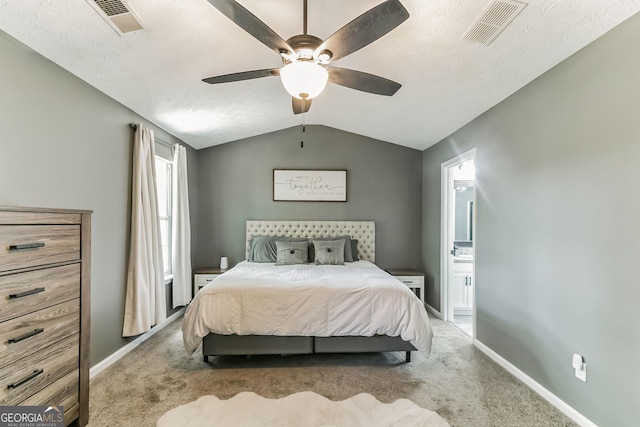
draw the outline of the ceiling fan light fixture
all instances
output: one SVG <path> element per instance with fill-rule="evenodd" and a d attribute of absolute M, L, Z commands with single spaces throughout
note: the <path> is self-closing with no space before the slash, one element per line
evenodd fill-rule
<path fill-rule="evenodd" d="M 324 64 L 328 63 L 331 59 L 332 58 L 332 54 L 331 52 L 327 50 L 323 50 L 318 56 L 318 60 L 319 62 Z"/>
<path fill-rule="evenodd" d="M 295 61 L 284 66 L 280 71 L 281 80 L 284 87 L 291 96 L 300 99 L 312 99 L 319 95 L 324 89 L 328 80 L 328 73 L 325 68 L 313 62 L 305 61 Z"/>
<path fill-rule="evenodd" d="M 313 49 L 303 48 L 304 49 L 300 49 L 296 52 L 298 56 L 298 58 L 308 60 L 313 58 L 313 53 L 314 53 Z"/>

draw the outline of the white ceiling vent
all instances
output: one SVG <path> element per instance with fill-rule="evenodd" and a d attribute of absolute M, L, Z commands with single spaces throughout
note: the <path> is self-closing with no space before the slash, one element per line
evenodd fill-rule
<path fill-rule="evenodd" d="M 117 33 L 121 35 L 125 33 L 136 31 L 144 29 L 144 27 L 141 20 L 124 0 L 87 0 L 98 12 Z"/>
<path fill-rule="evenodd" d="M 527 5 L 527 3 L 514 0 L 496 0 L 490 4 L 480 17 L 467 31 L 463 37 L 463 39 L 474 42 L 489 45 L 513 20 Z"/>

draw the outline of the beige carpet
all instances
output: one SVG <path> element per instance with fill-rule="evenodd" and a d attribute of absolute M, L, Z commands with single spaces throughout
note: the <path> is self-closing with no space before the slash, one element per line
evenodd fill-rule
<path fill-rule="evenodd" d="M 433 351 L 428 359 L 414 351 L 411 363 L 404 363 L 404 353 L 344 354 L 212 358 L 213 363 L 204 364 L 200 351 L 187 356 L 182 345 L 181 321 L 181 317 L 97 376 L 91 380 L 90 427 L 155 426 L 159 418 L 169 410 L 207 395 L 228 399 L 242 392 L 249 391 L 270 399 L 277 399 L 302 391 L 312 391 L 335 402 L 366 392 L 385 404 L 407 398 L 420 407 L 435 411 L 453 427 L 461 426 L 486 427 L 576 426 L 567 417 L 476 349 L 468 336 L 452 324 L 433 319 L 434 333 Z"/>
<path fill-rule="evenodd" d="M 400 399 L 388 404 L 382 403 L 368 393 L 362 393 L 342 401 L 333 401 L 309 391 L 295 393 L 280 399 L 268 399 L 251 392 L 242 392 L 227 400 L 221 400 L 214 396 L 204 396 L 194 401 L 171 410 L 164 414 L 157 423 L 157 427 L 311 427 L 323 426 L 342 427 L 449 427 L 449 424 L 434 412 L 421 408 L 407 399 Z"/>

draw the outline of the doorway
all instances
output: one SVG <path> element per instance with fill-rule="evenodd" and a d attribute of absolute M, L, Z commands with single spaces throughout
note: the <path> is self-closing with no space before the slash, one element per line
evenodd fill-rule
<path fill-rule="evenodd" d="M 441 225 L 441 307 L 443 319 L 452 322 L 471 337 L 475 337 L 475 279 L 474 275 L 475 259 L 475 149 L 473 149 L 442 164 L 441 173 L 442 190 Z"/>

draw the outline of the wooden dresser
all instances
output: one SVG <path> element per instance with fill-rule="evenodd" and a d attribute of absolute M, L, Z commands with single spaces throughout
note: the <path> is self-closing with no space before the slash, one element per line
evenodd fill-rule
<path fill-rule="evenodd" d="M 63 405 L 65 414 L 65 423 L 85 426 L 88 422 L 89 383 L 90 285 L 90 243 L 91 211 L 0 207 L 0 406 L 24 405 L 43 406 Z"/>

